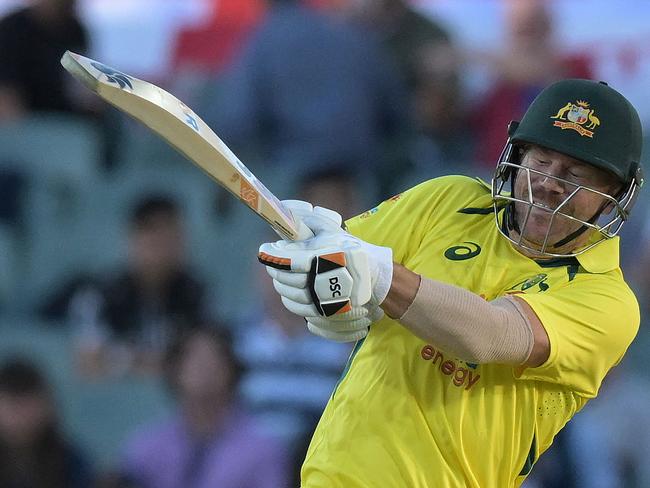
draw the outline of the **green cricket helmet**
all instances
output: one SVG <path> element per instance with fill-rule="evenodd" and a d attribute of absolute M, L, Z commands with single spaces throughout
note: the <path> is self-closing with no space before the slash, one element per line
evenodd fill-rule
<path fill-rule="evenodd" d="M 579 79 L 566 79 L 548 86 L 534 100 L 524 115 L 520 123 L 512 122 L 508 129 L 509 138 L 499 161 L 492 184 L 495 207 L 506 201 L 524 203 L 536 208 L 531 196 L 527 199 L 521 199 L 511 193 L 515 175 L 520 171 L 521 147 L 532 144 L 556 151 L 606 171 L 623 184 L 620 193 L 607 198 L 616 210 L 610 218 L 601 219 L 606 205 L 589 220 L 583 221 L 579 232 L 574 232 L 557 243 L 544 242 L 542 249 L 532 249 L 548 256 L 563 256 L 579 254 L 601 241 L 616 235 L 627 218 L 643 183 L 643 174 L 640 162 L 642 146 L 642 127 L 637 111 L 625 97 L 603 82 Z M 577 252 L 557 254 L 552 249 L 571 241 L 591 227 L 602 235 L 602 239 Z M 560 215 L 575 219 L 562 213 L 561 208 L 574 196 L 574 192 L 552 212 L 554 217 Z M 580 191 L 601 192 L 585 186 L 574 185 Z M 510 221 L 517 231 L 517 222 L 511 209 Z M 563 184 L 573 184 L 565 180 L 541 173 L 546 176 L 561 180 Z M 528 179 L 533 171 L 526 170 Z"/>

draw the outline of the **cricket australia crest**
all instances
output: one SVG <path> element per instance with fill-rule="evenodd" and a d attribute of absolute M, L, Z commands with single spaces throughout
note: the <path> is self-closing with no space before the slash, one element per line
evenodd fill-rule
<path fill-rule="evenodd" d="M 593 129 L 600 125 L 600 120 L 595 114 L 593 109 L 590 109 L 588 101 L 578 100 L 574 103 L 569 101 L 564 107 L 560 108 L 556 114 L 549 118 L 556 119 L 553 125 L 562 129 L 573 129 L 582 136 L 593 138 Z"/>

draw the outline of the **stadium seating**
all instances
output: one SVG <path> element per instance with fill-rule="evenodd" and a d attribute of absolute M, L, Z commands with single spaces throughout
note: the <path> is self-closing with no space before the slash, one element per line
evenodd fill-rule
<path fill-rule="evenodd" d="M 86 120 L 73 117 L 46 114 L 32 117 L 0 126 L 0 171 L 4 168 L 19 172 L 25 176 L 27 181 L 22 210 L 22 217 L 18 223 L 18 234 L 22 240 L 17 258 L 20 268 L 16 273 L 15 292 L 11 301 L 13 306 L 23 308 L 30 306 L 40 294 L 45 293 L 47 284 L 82 258 L 95 259 L 87 254 L 86 242 L 72 239 L 82 222 L 83 204 L 94 191 L 97 181 L 101 147 L 100 135 L 96 127 Z"/>

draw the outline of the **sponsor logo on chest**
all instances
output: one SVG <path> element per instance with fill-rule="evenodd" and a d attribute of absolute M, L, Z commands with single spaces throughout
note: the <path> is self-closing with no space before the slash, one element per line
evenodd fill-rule
<path fill-rule="evenodd" d="M 431 365 L 437 369 L 441 375 L 449 377 L 449 381 L 455 386 L 469 391 L 479 380 L 481 376 L 476 372 L 477 364 L 468 363 L 458 359 L 453 359 L 446 357 L 443 352 L 428 344 L 421 349 L 420 354 L 421 360 L 430 361 Z"/>

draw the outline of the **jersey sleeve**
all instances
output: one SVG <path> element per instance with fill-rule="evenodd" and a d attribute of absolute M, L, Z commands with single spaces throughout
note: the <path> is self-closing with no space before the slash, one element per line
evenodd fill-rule
<path fill-rule="evenodd" d="M 439 223 L 451 213 L 455 212 L 474 201 L 477 195 L 482 195 L 486 190 L 476 179 L 460 176 L 447 176 L 426 181 L 383 202 L 367 212 L 346 221 L 346 229 L 354 235 L 373 244 L 392 248 L 394 261 L 404 263 L 420 246 L 431 227 Z"/>
<path fill-rule="evenodd" d="M 548 335 L 550 344 L 550 355 L 545 363 L 535 368 L 528 368 L 515 375 L 522 379 L 545 381 L 567 386 L 580 395 L 589 398 L 595 397 L 607 372 L 619 362 L 638 331 L 640 319 L 639 307 L 635 296 L 623 281 L 619 270 L 605 274 L 578 276 L 575 281 L 553 292 L 517 295 L 530 305 L 538 316 Z"/>

